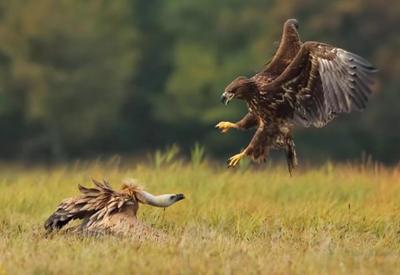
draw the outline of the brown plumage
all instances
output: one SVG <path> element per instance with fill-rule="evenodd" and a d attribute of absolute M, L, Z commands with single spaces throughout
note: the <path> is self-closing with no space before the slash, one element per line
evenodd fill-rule
<path fill-rule="evenodd" d="M 225 105 L 234 98 L 246 101 L 249 111 L 238 123 L 221 122 L 216 125 L 224 134 L 231 128 L 244 129 L 257 128 L 256 132 L 248 146 L 240 153 L 229 159 L 229 166 L 234 166 L 245 156 L 249 156 L 255 160 L 265 161 L 271 148 L 285 149 L 289 172 L 297 165 L 295 146 L 292 137 L 293 125 L 323 127 L 340 113 L 348 113 L 354 110 L 361 110 L 365 108 L 368 97 L 371 93 L 372 77 L 376 70 L 372 65 L 360 56 L 330 45 L 318 42 L 301 42 L 297 31 L 299 23 L 294 19 L 289 19 L 284 25 L 282 38 L 278 50 L 270 63 L 260 72 L 250 78 L 238 77 L 227 86 L 221 98 Z"/>
<path fill-rule="evenodd" d="M 92 180 L 95 186 L 94 188 L 89 188 L 79 185 L 80 196 L 66 199 L 59 204 L 56 210 L 46 221 L 44 226 L 47 231 L 57 230 L 62 228 L 72 220 L 78 219 L 83 220 L 79 227 L 74 228 L 79 231 L 92 232 L 128 233 L 138 227 L 143 228 L 142 224 L 138 222 L 136 215 L 139 207 L 139 203 L 147 204 L 160 207 L 167 207 L 184 198 L 184 194 L 169 194 L 157 196 L 152 195 L 146 192 L 136 184 L 128 183 L 124 183 L 120 191 L 115 191 L 105 180 L 101 182 L 93 179 Z"/>

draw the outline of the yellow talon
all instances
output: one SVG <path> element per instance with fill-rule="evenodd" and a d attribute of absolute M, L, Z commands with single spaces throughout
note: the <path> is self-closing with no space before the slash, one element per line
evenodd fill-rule
<path fill-rule="evenodd" d="M 229 129 L 233 128 L 237 128 L 236 124 L 231 122 L 222 121 L 218 123 L 215 127 L 219 129 L 222 132 L 220 133 L 224 133 L 228 132 Z"/>
<path fill-rule="evenodd" d="M 245 151 L 242 152 L 233 156 L 229 158 L 228 167 L 235 167 L 245 155 Z"/>

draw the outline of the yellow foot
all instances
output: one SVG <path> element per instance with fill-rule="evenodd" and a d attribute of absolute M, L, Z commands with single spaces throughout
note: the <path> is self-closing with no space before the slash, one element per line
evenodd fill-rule
<path fill-rule="evenodd" d="M 216 128 L 217 128 L 222 132 L 220 133 L 224 133 L 228 132 L 229 129 L 233 128 L 237 128 L 236 124 L 231 122 L 222 121 L 218 123 L 215 127 Z"/>
<path fill-rule="evenodd" d="M 233 156 L 229 158 L 228 163 L 228 167 L 235 167 L 245 155 L 245 152 L 244 151 L 240 153 Z"/>

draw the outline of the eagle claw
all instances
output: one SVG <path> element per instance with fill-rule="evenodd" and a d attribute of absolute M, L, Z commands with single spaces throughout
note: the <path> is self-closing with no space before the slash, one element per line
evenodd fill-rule
<path fill-rule="evenodd" d="M 222 132 L 220 133 L 224 133 L 228 132 L 229 129 L 233 128 L 237 128 L 236 124 L 231 122 L 222 121 L 220 122 L 214 127 L 220 130 Z"/>
<path fill-rule="evenodd" d="M 239 153 L 229 158 L 228 163 L 228 167 L 235 167 L 245 155 L 245 152 L 240 152 L 242 153 Z"/>

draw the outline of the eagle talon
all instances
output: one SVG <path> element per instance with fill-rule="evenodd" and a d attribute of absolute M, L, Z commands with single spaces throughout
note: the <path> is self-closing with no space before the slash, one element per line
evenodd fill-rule
<path fill-rule="evenodd" d="M 235 167 L 245 155 L 245 152 L 244 151 L 240 153 L 233 156 L 229 158 L 228 163 L 228 167 Z"/>
<path fill-rule="evenodd" d="M 220 130 L 222 132 L 220 133 L 224 133 L 228 132 L 229 129 L 233 128 L 237 128 L 236 124 L 231 122 L 222 121 L 220 122 L 214 127 Z"/>

